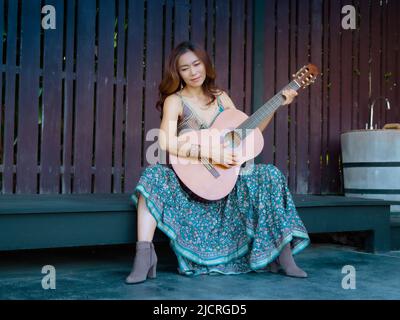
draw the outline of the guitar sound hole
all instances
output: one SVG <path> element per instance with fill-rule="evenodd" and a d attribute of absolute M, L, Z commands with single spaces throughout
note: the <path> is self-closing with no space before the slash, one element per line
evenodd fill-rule
<path fill-rule="evenodd" d="M 231 131 L 226 133 L 224 137 L 224 143 L 227 142 L 228 142 L 230 147 L 235 148 L 239 146 L 241 142 L 241 138 L 239 133 L 233 130 Z"/>

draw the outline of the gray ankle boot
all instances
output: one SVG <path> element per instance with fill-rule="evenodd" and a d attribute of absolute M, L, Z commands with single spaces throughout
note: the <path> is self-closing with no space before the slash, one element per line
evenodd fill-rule
<path fill-rule="evenodd" d="M 148 278 L 156 278 L 156 274 L 157 256 L 154 247 L 154 243 L 147 241 L 137 241 L 136 244 L 136 252 L 135 256 L 132 270 L 130 274 L 126 279 L 126 284 L 132 284 L 144 282 Z"/>

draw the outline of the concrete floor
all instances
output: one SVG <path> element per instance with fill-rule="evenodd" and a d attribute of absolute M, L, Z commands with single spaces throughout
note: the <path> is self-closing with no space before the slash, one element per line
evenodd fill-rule
<path fill-rule="evenodd" d="M 287 299 L 400 299 L 400 252 L 390 252 L 386 254 L 371 254 L 358 251 L 348 247 L 333 245 L 313 244 L 295 257 L 296 261 L 310 276 L 306 279 L 298 279 L 270 273 L 252 273 L 237 275 L 222 275 L 190 277 L 179 275 L 177 271 L 177 261 L 172 251 L 167 244 L 156 243 L 156 249 L 159 259 L 156 278 L 137 285 L 125 285 L 124 280 L 131 268 L 134 252 L 133 245 L 96 247 L 88 248 L 60 249 L 7 252 L 0 252 L 0 299 L 110 299 L 181 300 L 204 299 L 208 300 Z M 56 270 L 56 289 L 43 290 L 41 282 L 44 276 L 41 272 L 44 265 L 53 265 Z M 342 279 L 347 275 L 342 273 L 342 268 L 346 265 L 354 266 L 356 273 L 355 289 L 342 289 Z"/>

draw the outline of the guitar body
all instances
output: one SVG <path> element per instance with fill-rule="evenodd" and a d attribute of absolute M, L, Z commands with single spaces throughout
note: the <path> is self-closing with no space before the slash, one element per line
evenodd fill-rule
<path fill-rule="evenodd" d="M 237 165 L 229 168 L 223 166 L 219 164 L 211 164 L 212 170 L 200 160 L 185 158 L 169 154 L 170 162 L 179 179 L 193 192 L 204 199 L 211 200 L 217 200 L 222 198 L 229 194 L 235 185 L 240 171 L 241 165 L 247 161 L 256 157 L 263 150 L 264 142 L 262 133 L 257 127 L 249 133 L 243 140 L 234 140 L 231 146 L 239 157 Z M 227 109 L 219 114 L 210 128 L 198 130 L 192 130 L 187 132 L 181 133 L 180 137 L 186 137 L 191 144 L 200 144 L 206 148 L 211 147 L 212 143 L 217 141 L 222 144 L 226 141 L 232 141 L 230 132 L 237 128 L 243 122 L 248 118 L 248 115 L 237 109 Z"/>
<path fill-rule="evenodd" d="M 215 120 L 210 128 L 201 130 L 194 130 L 183 133 L 179 136 L 187 137 L 188 144 L 201 144 L 202 147 L 209 148 L 217 143 L 223 144 L 227 141 L 231 142 L 231 146 L 239 157 L 237 165 L 228 168 L 218 164 L 210 164 L 209 159 L 201 159 L 201 161 L 187 158 L 180 158 L 169 153 L 170 162 L 175 172 L 179 178 L 192 192 L 205 199 L 210 200 L 217 200 L 222 198 L 229 194 L 234 187 L 236 183 L 242 164 L 249 160 L 254 158 L 262 151 L 264 144 L 262 133 L 259 128 L 260 124 L 271 115 L 283 104 L 284 100 L 281 93 L 283 90 L 279 92 L 250 116 L 236 109 L 223 111 Z M 294 80 L 284 88 L 295 90 L 306 87 L 315 81 L 316 77 L 319 73 L 318 68 L 312 64 L 308 64 L 300 69 L 297 73 L 293 75 Z M 245 130 L 246 134 L 240 133 Z"/>

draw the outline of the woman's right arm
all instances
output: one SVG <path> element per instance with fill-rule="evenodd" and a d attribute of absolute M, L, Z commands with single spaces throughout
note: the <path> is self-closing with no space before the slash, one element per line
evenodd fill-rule
<path fill-rule="evenodd" d="M 161 149 L 175 155 L 182 157 L 187 157 L 192 148 L 193 152 L 189 155 L 195 159 L 197 155 L 195 149 L 193 149 L 193 141 L 190 141 L 181 136 L 177 136 L 177 125 L 178 119 L 182 106 L 180 98 L 174 95 L 169 95 L 164 102 L 163 111 L 163 115 L 160 127 L 159 140 L 159 144 Z M 236 164 L 234 160 L 235 157 L 230 149 L 220 145 L 216 145 L 210 150 L 206 150 L 209 148 L 203 148 L 200 144 L 201 156 L 211 159 L 214 163 L 218 163 L 228 167 Z"/>
<path fill-rule="evenodd" d="M 170 95 L 164 101 L 162 121 L 161 122 L 159 136 L 159 144 L 161 149 L 177 156 L 186 157 L 191 147 L 190 143 L 181 137 L 177 137 L 177 128 L 178 118 L 182 108 L 180 98 L 174 95 Z"/>

